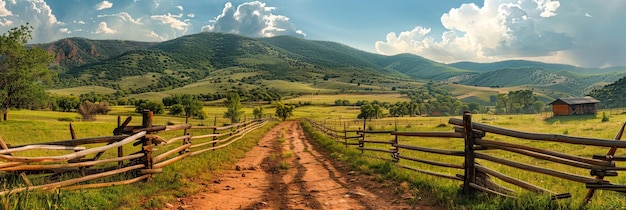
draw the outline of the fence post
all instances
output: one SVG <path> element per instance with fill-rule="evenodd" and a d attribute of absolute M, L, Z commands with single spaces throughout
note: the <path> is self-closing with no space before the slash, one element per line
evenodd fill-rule
<path fill-rule="evenodd" d="M 347 133 L 346 124 L 345 122 L 343 123 L 344 127 L 343 131 L 344 135 L 345 148 L 349 147 L 348 146 L 348 142 Z"/>
<path fill-rule="evenodd" d="M 476 182 L 475 161 L 474 146 L 475 142 L 472 123 L 471 118 L 471 114 L 469 111 L 465 111 L 463 115 L 464 133 L 465 137 L 464 138 L 464 153 L 465 157 L 464 168 L 464 172 L 465 176 L 464 177 L 463 192 L 468 195 L 474 193 L 476 190 L 469 185 Z"/>
<path fill-rule="evenodd" d="M 152 169 L 153 167 L 152 152 L 152 138 L 148 138 L 144 136 L 143 138 L 142 136 L 142 150 L 145 155 L 144 161 L 145 169 Z M 147 128 L 152 127 L 153 117 L 153 112 L 149 110 L 143 110 L 142 115 L 142 128 Z M 151 180 L 150 176 L 147 180 Z"/>
<path fill-rule="evenodd" d="M 214 123 L 213 134 L 217 134 L 217 124 L 216 120 L 217 116 L 215 116 L 214 119 Z M 213 137 L 212 141 L 213 139 L 212 147 L 216 147 L 217 144 L 216 140 L 218 139 L 217 136 L 213 136 Z"/>
<path fill-rule="evenodd" d="M 394 152 L 395 153 L 392 153 L 393 162 L 398 163 L 399 163 L 399 157 L 400 153 L 399 152 L 399 148 L 397 147 L 398 141 L 398 135 L 394 135 L 395 137 L 392 143 L 393 148 Z M 397 132 L 397 127 L 396 125 L 395 131 Z"/>
<path fill-rule="evenodd" d="M 361 130 L 361 128 L 359 128 L 357 133 L 360 133 L 359 144 L 360 145 L 358 145 L 361 151 L 361 154 L 364 154 L 364 149 L 363 151 L 364 146 L 364 142 L 365 138 L 364 131 L 366 130 Z"/>

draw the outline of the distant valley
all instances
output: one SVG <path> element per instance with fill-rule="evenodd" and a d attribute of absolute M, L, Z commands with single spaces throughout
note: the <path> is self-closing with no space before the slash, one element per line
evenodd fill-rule
<path fill-rule="evenodd" d="M 490 104 L 489 96 L 512 90 L 531 89 L 545 101 L 564 96 L 580 96 L 614 82 L 626 76 L 626 68 L 620 67 L 597 69 L 519 60 L 484 63 L 463 62 L 448 64 L 438 63 L 416 55 L 406 54 L 387 56 L 361 51 L 338 43 L 322 41 L 314 41 L 285 36 L 258 39 L 229 34 L 215 33 L 198 33 L 159 43 L 112 40 L 93 40 L 82 38 L 68 38 L 51 43 L 32 45 L 43 48 L 56 55 L 51 69 L 58 73 L 58 80 L 48 88 L 55 94 L 65 95 L 92 92 L 107 94 L 117 93 L 125 97 L 156 99 L 175 94 L 194 94 L 221 93 L 259 89 L 271 90 L 292 97 L 311 94 L 368 93 L 396 93 L 400 91 L 416 89 L 431 81 L 449 84 L 452 93 L 463 100 Z"/>

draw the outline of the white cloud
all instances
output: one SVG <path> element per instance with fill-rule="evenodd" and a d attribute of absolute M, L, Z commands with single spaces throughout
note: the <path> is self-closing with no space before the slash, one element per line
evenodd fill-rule
<path fill-rule="evenodd" d="M 62 33 L 71 34 L 72 32 L 67 28 L 62 28 L 58 30 Z"/>
<path fill-rule="evenodd" d="M 585 13 L 585 16 L 588 17 L 594 17 L 588 13 Z"/>
<path fill-rule="evenodd" d="M 12 16 L 13 15 L 12 12 L 6 9 L 6 2 L 1 0 L 0 1 L 0 17 Z M 14 2 L 13 4 L 15 4 Z"/>
<path fill-rule="evenodd" d="M 573 44 L 573 39 L 564 33 L 553 31 L 543 25 L 539 29 L 536 25 L 543 22 L 546 17 L 556 17 L 556 9 L 560 6 L 558 2 L 534 0 L 534 4 L 528 0 L 524 1 L 504 0 L 485 0 L 483 8 L 473 4 L 464 4 L 458 8 L 452 8 L 449 12 L 442 15 L 441 22 L 446 30 L 438 40 L 430 34 L 430 29 L 419 26 L 410 31 L 401 32 L 399 35 L 393 32 L 387 34 L 385 41 L 377 41 L 375 45 L 377 52 L 384 54 L 413 53 L 442 62 L 454 62 L 463 60 L 488 61 L 519 57 L 536 57 L 553 55 L 557 52 L 571 48 Z"/>
<path fill-rule="evenodd" d="M 141 23 L 142 25 L 142 18 L 133 18 L 129 13 L 125 12 L 120 12 L 120 13 L 105 15 L 98 15 L 97 17 L 101 18 L 104 17 L 114 17 L 118 18 L 118 20 L 122 22 L 126 22 L 140 25 Z"/>
<path fill-rule="evenodd" d="M 2 20 L 0 20 L 0 26 L 5 27 L 11 26 L 13 23 L 14 22 L 5 18 L 2 18 Z"/>
<path fill-rule="evenodd" d="M 551 17 L 556 15 L 556 10 L 560 7 L 560 3 L 559 1 L 549 0 L 534 0 L 537 5 L 537 9 L 541 11 L 542 11 L 540 15 L 542 17 Z"/>
<path fill-rule="evenodd" d="M 186 17 L 193 18 L 195 17 L 195 14 L 193 13 L 190 13 L 186 15 L 188 16 Z"/>
<path fill-rule="evenodd" d="M 82 25 L 87 24 L 82 20 L 77 20 L 79 21 L 74 20 L 73 23 L 77 24 L 81 24 Z"/>
<path fill-rule="evenodd" d="M 177 8 L 182 12 L 184 10 L 183 6 L 180 5 L 175 7 Z"/>
<path fill-rule="evenodd" d="M 117 31 L 111 28 L 109 28 L 107 22 L 100 22 L 97 29 L 92 33 L 97 34 L 113 34 L 117 33 Z"/>
<path fill-rule="evenodd" d="M 110 2 L 105 0 L 105 1 L 102 2 L 95 5 L 94 8 L 99 11 L 102 10 L 110 8 L 112 8 L 113 4 Z"/>
<path fill-rule="evenodd" d="M 166 15 L 155 15 L 151 16 L 151 19 L 155 20 L 160 21 L 161 24 L 169 25 L 171 28 L 176 30 L 186 32 L 189 25 L 187 22 L 176 19 L 183 16 L 182 14 L 178 15 L 173 15 L 169 13 Z"/>
<path fill-rule="evenodd" d="M 201 30 L 211 32 L 221 32 L 232 33 L 256 37 L 267 37 L 283 35 L 289 35 L 303 37 L 307 35 L 304 32 L 295 28 L 295 25 L 290 22 L 288 17 L 280 15 L 273 14 L 273 11 L 277 8 L 265 6 L 267 4 L 257 1 L 240 4 L 235 9 L 230 2 L 226 3 L 222 13 L 213 20 L 211 25 L 204 26 Z"/>

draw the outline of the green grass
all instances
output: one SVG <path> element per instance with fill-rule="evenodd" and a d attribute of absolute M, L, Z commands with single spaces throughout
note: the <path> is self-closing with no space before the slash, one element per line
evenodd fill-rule
<path fill-rule="evenodd" d="M 609 139 L 613 138 L 623 122 L 626 122 L 626 114 L 615 114 L 619 111 L 613 110 L 610 121 L 602 123 L 601 116 L 583 116 L 547 118 L 548 114 L 536 115 L 493 115 L 481 114 L 473 115 L 473 121 L 510 129 L 529 132 L 561 134 L 566 133 L 571 136 L 577 136 Z M 481 164 L 506 174 L 559 193 L 571 193 L 573 198 L 560 201 L 553 204 L 561 209 L 580 208 L 580 203 L 587 190 L 583 184 L 569 181 L 540 174 L 528 172 L 483 160 L 476 160 Z M 459 182 L 452 181 L 415 174 L 416 182 L 425 182 L 432 188 L 439 188 L 443 192 L 450 192 L 440 196 L 443 201 L 452 198 L 451 206 L 468 206 L 479 209 L 486 208 L 540 208 L 546 203 L 529 204 L 530 207 L 524 207 L 520 203 L 500 199 L 493 202 L 489 199 L 471 200 L 454 198 L 458 196 Z M 366 121 L 366 129 L 381 130 L 420 131 L 452 131 L 452 125 L 439 127 L 440 123 L 445 125 L 450 117 L 410 118 L 387 119 Z M 590 158 L 594 154 L 606 154 L 609 148 L 590 146 L 575 145 L 560 143 L 523 140 L 510 137 L 492 134 L 488 134 L 484 139 L 502 141 L 536 147 Z M 503 158 L 534 165 L 589 177 L 589 170 L 585 170 L 502 151 L 491 150 L 480 152 Z M 399 137 L 399 143 L 404 144 L 435 148 L 455 150 L 463 150 L 463 139 L 452 139 Z M 609 209 L 626 205 L 622 195 L 608 191 L 598 191 L 589 208 L 594 209 Z M 323 115 L 317 116 L 316 121 L 339 130 L 343 130 L 343 124 L 349 129 L 356 129 L 363 126 L 363 122 L 349 119 L 338 119 L 337 115 L 329 117 Z M 407 156 L 425 158 L 431 160 L 458 164 L 463 162 L 463 158 L 431 154 L 400 149 L 400 153 Z M 419 168 L 452 175 L 463 174 L 462 170 L 445 168 L 416 163 L 409 161 L 400 162 Z M 365 139 L 376 140 L 389 140 L 393 138 L 389 135 L 380 135 L 368 134 Z M 626 183 L 626 177 L 622 176 L 606 178 L 613 183 L 622 184 Z M 496 179 L 496 182 L 519 192 L 524 192 L 523 189 Z M 365 147 L 383 148 L 388 149 L 389 145 L 366 144 Z M 388 158 L 388 154 L 377 153 L 367 151 L 366 154 Z M 616 155 L 622 156 L 626 154 L 626 150 L 618 149 Z M 522 195 L 529 197 L 523 199 L 533 199 L 528 195 Z M 606 110 L 607 116 L 612 111 Z M 357 135 L 353 133 L 348 136 Z"/>
<path fill-rule="evenodd" d="M 358 101 L 366 100 L 370 101 L 377 100 L 381 102 L 387 102 L 391 103 L 409 101 L 411 100 L 405 95 L 397 94 L 338 94 L 336 95 L 305 95 L 283 101 L 285 103 L 293 103 L 295 104 L 299 102 L 313 102 L 313 104 L 320 104 L 333 105 L 335 101 L 339 99 L 343 100 L 347 100 L 351 103 L 354 103 Z"/>
<path fill-rule="evenodd" d="M 154 73 L 150 72 L 145 75 L 139 76 L 130 76 L 122 78 L 117 84 L 121 87 L 120 88 L 124 90 L 132 88 L 133 89 L 142 88 L 146 87 L 155 82 L 162 76 L 160 73 Z M 152 82 L 147 82 L 147 81 L 151 81 Z"/>
<path fill-rule="evenodd" d="M 111 94 L 116 92 L 116 90 L 115 89 L 99 86 L 95 86 L 92 85 L 88 86 L 84 86 L 69 88 L 48 90 L 47 92 L 58 95 L 73 95 L 77 96 L 83 94 L 87 94 L 92 92 L 100 94 Z"/>
<path fill-rule="evenodd" d="M 210 182 L 214 174 L 224 168 L 228 168 L 239 158 L 243 157 L 246 151 L 255 146 L 261 136 L 277 123 L 271 123 L 250 133 L 240 140 L 224 148 L 204 153 L 197 156 L 191 156 L 166 167 L 162 173 L 155 175 L 152 181 L 120 186 L 84 190 L 45 192 L 29 192 L 0 196 L 0 210 L 6 207 L 24 209 L 97 209 L 101 208 L 114 209 L 131 209 L 162 208 L 165 202 L 173 202 L 176 198 L 195 194 L 203 189 L 201 183 Z M 45 142 L 70 139 L 70 135 L 67 122 L 57 121 L 58 117 L 76 117 L 77 113 L 70 113 L 39 111 L 12 110 L 10 114 L 11 120 L 0 123 L 0 133 L 7 143 L 14 145 L 30 143 Z M 78 137 L 110 136 L 116 125 L 117 116 L 113 115 L 98 116 L 96 121 L 89 122 L 73 121 Z M 185 121 L 181 118 L 156 115 L 154 125 L 163 124 L 168 121 Z M 182 135 L 178 131 L 158 134 L 166 139 Z M 99 179 L 103 182 L 125 180 L 122 175 Z M 169 145 L 158 148 L 155 154 L 160 154 L 179 145 Z M 130 154 L 139 150 L 138 147 L 124 146 L 124 154 Z M 114 107 L 113 112 L 124 113 L 129 111 L 130 107 Z M 23 152 L 15 155 L 26 156 L 39 156 L 41 152 L 37 153 Z M 192 130 L 194 136 L 213 132 L 212 131 Z M 46 155 L 61 155 L 72 151 L 47 152 Z M 138 116 L 134 116 L 131 125 L 137 125 L 142 119 Z M 113 152 L 105 152 L 102 158 L 108 158 L 116 156 Z M 2 176 L 3 183 L 10 184 L 16 182 L 5 180 L 6 176 Z M 30 177 L 35 184 L 43 182 L 37 178 Z M 193 124 L 201 122 L 194 119 Z M 70 179 L 70 175 L 63 179 Z M 100 145 L 88 145 L 91 147 Z"/>

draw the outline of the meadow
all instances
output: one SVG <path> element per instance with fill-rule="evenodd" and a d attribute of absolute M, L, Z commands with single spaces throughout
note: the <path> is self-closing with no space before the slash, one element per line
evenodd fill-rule
<path fill-rule="evenodd" d="M 157 185 L 141 184 L 76 192 L 66 191 L 62 192 L 63 201 L 59 201 L 58 206 L 84 208 L 88 206 L 83 200 L 96 199 L 95 204 L 115 207 L 144 208 L 157 207 L 178 196 L 190 195 L 197 191 L 199 186 L 189 178 L 197 176 L 210 181 L 211 174 L 222 167 L 226 167 L 243 154 L 269 127 L 269 124 L 226 152 L 222 152 L 209 155 L 211 160 L 214 165 L 202 164 L 190 171 L 182 165 L 197 164 L 200 159 L 185 160 L 174 165 L 171 170 L 156 176 Z M 15 145 L 70 139 L 68 125 L 71 120 L 79 138 L 111 135 L 117 123 L 117 116 L 133 116 L 133 124 L 139 124 L 141 116 L 130 106 L 114 106 L 109 115 L 98 115 L 96 121 L 84 122 L 77 113 L 23 110 L 11 110 L 11 121 L 0 122 L 0 134 L 8 144 Z M 612 139 L 626 118 L 622 110 L 601 110 L 597 116 L 567 117 L 554 118 L 548 113 L 528 115 L 504 115 L 474 114 L 474 121 L 500 127 L 528 132 L 562 134 L 577 136 Z M 338 130 L 363 128 L 363 120 L 355 119 L 359 112 L 358 106 L 302 105 L 295 109 L 293 118 L 309 118 Z M 583 184 L 566 181 L 543 175 L 531 173 L 481 160 L 480 163 L 518 178 L 559 193 L 571 192 L 573 198 L 559 201 L 559 205 L 564 208 L 579 208 L 582 196 L 586 191 Z M 447 116 L 445 117 L 407 117 L 376 119 L 365 121 L 365 130 L 429 131 L 452 131 L 453 127 L 447 123 L 450 118 L 460 118 L 460 116 Z M 445 204 L 449 206 L 498 207 L 499 203 L 508 202 L 497 199 L 474 199 L 458 198 L 458 182 L 412 173 L 411 177 L 418 180 L 415 185 L 436 191 L 435 195 Z M 503 136 L 487 135 L 485 139 L 516 143 L 589 157 L 593 154 L 602 154 L 607 152 L 607 148 L 519 140 Z M 456 139 L 414 138 L 402 137 L 398 140 L 404 144 L 418 145 L 446 149 L 463 149 L 462 140 Z M 582 170 L 504 152 L 488 151 L 489 154 L 588 176 L 589 170 Z M 196 125 L 224 125 L 230 122 L 222 117 L 227 108 L 220 106 L 205 106 L 204 111 L 210 116 L 205 119 L 190 119 L 189 123 Z M 590 208 L 608 208 L 626 205 L 622 195 L 606 191 L 598 191 Z M 157 115 L 153 124 L 157 125 L 186 123 L 184 118 L 164 115 Z M 253 108 L 263 105 L 265 114 L 273 114 L 274 110 L 272 105 L 253 103 L 244 105 L 245 118 L 251 118 Z M 462 158 L 433 155 L 416 152 L 410 156 L 422 156 L 443 162 L 462 163 Z M 314 100 L 316 105 L 336 100 L 336 95 L 323 97 L 311 95 L 299 99 L 303 101 Z M 50 200 L 51 193 L 33 193 L 30 201 L 39 201 L 41 207 Z M 411 163 L 426 169 L 454 175 L 463 171 Z M 360 170 L 375 171 L 377 164 L 383 164 L 372 159 L 372 163 L 362 162 L 355 166 Z M 372 99 L 373 95 L 346 95 L 341 97 L 349 100 Z M 382 101 L 405 100 L 400 95 L 375 98 Z M 370 135 L 368 139 L 392 140 L 390 135 Z M 611 182 L 626 183 L 624 176 L 610 178 Z M 601 122 L 602 112 L 609 117 L 609 122 Z M 520 192 L 524 191 L 500 181 L 499 183 Z M 182 176 L 181 181 L 174 181 L 174 186 L 169 186 L 169 182 Z M 100 201 L 95 198 L 104 196 L 112 201 Z M 626 150 L 618 150 L 617 155 L 626 156 Z M 12 198 L 2 197 L 0 201 L 10 202 Z M 126 199 L 127 193 L 137 194 Z M 133 203 L 136 199 L 145 201 L 140 203 Z M 166 189 L 163 195 L 158 187 Z M 371 156 L 381 154 L 368 152 Z M 379 145 L 387 149 L 389 145 Z"/>
<path fill-rule="evenodd" d="M 600 138 L 609 140 L 613 139 L 623 123 L 626 122 L 626 114 L 619 110 L 601 110 L 597 116 L 568 116 L 552 117 L 550 113 L 527 115 L 501 115 L 479 114 L 473 115 L 473 121 L 489 125 L 526 132 L 554 134 L 562 134 L 572 136 Z M 461 120 L 461 116 L 439 117 L 413 117 L 376 119 L 365 121 L 365 129 L 363 120 L 356 120 L 345 115 L 352 116 L 358 112 L 346 107 L 341 111 L 331 107 L 325 112 L 317 108 L 305 108 L 313 110 L 317 113 L 330 113 L 326 115 L 303 115 L 336 130 L 351 130 L 362 129 L 378 131 L 386 130 L 411 131 L 454 131 L 453 126 L 447 123 L 449 118 L 457 118 Z M 522 170 L 483 160 L 476 160 L 482 165 L 557 193 L 570 193 L 572 198 L 560 200 L 554 205 L 563 209 L 582 208 L 582 199 L 587 192 L 585 185 L 580 183 Z M 437 192 L 447 206 L 472 206 L 472 208 L 510 208 L 509 204 L 504 201 L 489 199 L 478 202 L 459 198 L 452 199 L 459 193 L 459 186 L 460 182 L 411 172 L 411 177 L 416 185 L 432 189 Z M 488 134 L 483 139 L 507 142 L 540 148 L 590 158 L 594 154 L 606 154 L 609 148 L 603 147 L 577 145 L 561 143 L 524 140 L 495 134 Z M 482 153 L 515 161 L 589 177 L 589 170 L 576 168 L 569 166 L 498 150 L 489 150 Z M 464 150 L 463 139 L 401 137 L 397 139 L 402 144 L 450 150 Z M 587 209 L 613 209 L 626 205 L 623 195 L 615 192 L 598 190 Z M 463 158 L 400 149 L 400 153 L 405 156 L 456 164 L 463 164 Z M 402 164 L 422 169 L 451 175 L 464 174 L 462 170 L 441 167 L 401 160 Z M 370 140 L 381 140 L 388 141 L 394 138 L 388 134 L 366 134 L 365 139 Z M 368 159 L 369 164 L 361 163 L 356 166 L 365 170 L 380 167 L 377 159 Z M 521 193 L 530 193 L 520 188 L 497 179 L 493 178 L 497 183 Z M 607 177 L 612 183 L 621 184 L 626 184 L 626 177 L 622 175 L 617 177 Z M 365 156 L 374 156 L 389 159 L 390 154 L 366 151 Z M 391 145 L 365 143 L 365 147 L 385 149 L 389 149 Z M 626 156 L 626 150 L 618 148 L 616 156 Z M 603 112 L 609 117 L 609 122 L 601 122 Z M 619 161 L 616 166 L 625 166 Z M 355 132 L 347 136 L 358 136 Z M 301 109 L 301 115 L 308 112 Z M 531 196 L 530 200 L 538 198 Z"/>

